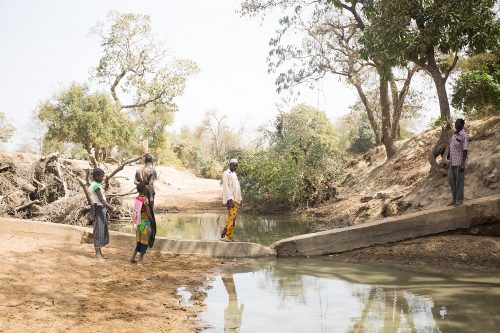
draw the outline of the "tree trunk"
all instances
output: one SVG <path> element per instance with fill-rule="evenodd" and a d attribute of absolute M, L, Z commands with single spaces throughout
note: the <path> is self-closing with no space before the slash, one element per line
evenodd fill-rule
<path fill-rule="evenodd" d="M 430 74 L 435 84 L 439 102 L 440 110 L 440 117 L 447 122 L 443 127 L 439 138 L 429 153 L 428 159 L 431 166 L 431 173 L 434 172 L 446 174 L 447 170 L 443 169 L 443 163 L 439 164 L 437 163 L 436 158 L 441 155 L 442 158 L 453 132 L 451 121 L 450 109 L 446 86 L 446 79 L 441 76 L 439 69 L 435 66 Z"/>
<path fill-rule="evenodd" d="M 394 156 L 395 152 L 394 143 L 394 139 L 391 132 L 391 117 L 389 96 L 388 81 L 381 72 L 380 75 L 380 85 L 379 89 L 380 93 L 380 99 L 382 118 L 382 141 L 385 147 L 387 159 L 389 159 Z"/>
<path fill-rule="evenodd" d="M 440 117 L 447 122 L 442 128 L 442 131 L 440 137 L 429 153 L 428 159 L 431 166 L 431 172 L 439 172 L 443 173 L 445 172 L 438 164 L 436 160 L 437 156 L 442 156 L 448 144 L 453 132 L 451 124 L 451 120 L 450 107 L 446 87 L 446 82 L 449 74 L 456 64 L 457 59 L 458 59 L 456 54 L 455 57 L 454 63 L 449 69 L 447 74 L 443 77 L 436 61 L 436 57 L 434 47 L 430 46 L 427 48 L 426 63 L 418 59 L 410 56 L 409 59 L 422 68 L 432 77 L 436 88 L 440 109 Z"/>
<path fill-rule="evenodd" d="M 440 115 L 442 119 L 448 120 L 450 117 L 450 110 L 449 101 L 446 88 L 446 80 L 442 77 L 440 72 L 437 67 L 432 69 L 431 76 L 435 84 L 437 94 L 439 103 L 440 111 Z"/>
<path fill-rule="evenodd" d="M 428 159 L 431 166 L 430 173 L 436 172 L 440 174 L 447 175 L 447 170 L 444 166 L 443 160 L 447 156 L 443 156 L 449 144 L 449 142 L 453 134 L 453 130 L 452 125 L 449 119 L 442 128 L 440 136 L 438 140 L 432 149 L 429 153 Z M 442 162 L 438 164 L 436 160 L 438 156 L 442 156 Z"/>
<path fill-rule="evenodd" d="M 374 134 L 375 141 L 375 145 L 377 146 L 381 144 L 381 140 L 380 131 L 377 123 L 375 119 L 374 111 L 373 110 L 369 104 L 368 100 L 360 84 L 354 84 L 354 85 L 363 104 L 367 113 L 368 118 L 373 132 Z"/>

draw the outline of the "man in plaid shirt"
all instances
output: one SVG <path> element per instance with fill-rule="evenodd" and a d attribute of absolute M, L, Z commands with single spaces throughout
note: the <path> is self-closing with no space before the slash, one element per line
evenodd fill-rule
<path fill-rule="evenodd" d="M 450 165 L 448 173 L 448 179 L 451 187 L 452 195 L 452 202 L 448 205 L 462 205 L 464 197 L 464 179 L 465 165 L 467 158 L 468 143 L 469 139 L 464 130 L 465 121 L 460 118 L 455 121 L 455 128 L 456 130 L 450 141 L 449 148 L 449 153 Z"/>

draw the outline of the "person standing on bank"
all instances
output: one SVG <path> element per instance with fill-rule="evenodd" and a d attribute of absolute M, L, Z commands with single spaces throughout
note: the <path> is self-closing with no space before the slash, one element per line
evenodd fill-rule
<path fill-rule="evenodd" d="M 148 200 L 151 213 L 151 219 L 150 224 L 151 230 L 151 234 L 149 238 L 149 248 L 153 247 L 154 242 L 156 233 L 156 222 L 154 214 L 154 199 L 155 195 L 154 182 L 157 178 L 157 173 L 153 165 L 153 157 L 149 154 L 147 154 L 144 161 L 145 165 L 140 168 L 136 171 L 134 184 L 138 186 L 141 182 L 146 185 L 146 191 L 145 193 Z"/>
<path fill-rule="evenodd" d="M 102 253 L 101 248 L 109 243 L 109 234 L 106 213 L 108 208 L 112 213 L 116 209 L 107 202 L 104 190 L 102 183 L 104 179 L 104 171 L 99 168 L 95 168 L 92 174 L 93 180 L 89 187 L 91 203 L 96 208 L 93 233 L 93 237 L 95 250 L 95 259 L 107 259 Z"/>
<path fill-rule="evenodd" d="M 222 176 L 223 198 L 223 204 L 225 204 L 228 211 L 228 216 L 227 220 L 226 225 L 221 235 L 221 241 L 233 241 L 234 230 L 238 209 L 242 204 L 242 199 L 240 186 L 236 171 L 238 164 L 238 159 L 231 159 L 229 163 L 229 168 L 224 172 Z"/>
<path fill-rule="evenodd" d="M 449 155 L 450 165 L 448 173 L 448 178 L 452 194 L 452 200 L 449 205 L 462 205 L 464 198 L 464 180 L 465 168 L 468 152 L 468 143 L 469 139 L 464 129 L 465 121 L 460 118 L 455 121 L 455 128 L 456 130 L 450 141 L 449 148 Z"/>

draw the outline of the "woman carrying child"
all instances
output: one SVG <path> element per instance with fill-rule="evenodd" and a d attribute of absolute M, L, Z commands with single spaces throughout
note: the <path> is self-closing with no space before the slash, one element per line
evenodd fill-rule
<path fill-rule="evenodd" d="M 145 264 L 143 259 L 148 247 L 150 240 L 151 235 L 152 237 L 151 221 L 153 221 L 151 206 L 148 198 L 147 185 L 141 181 L 137 186 L 138 195 L 135 200 L 135 213 L 134 222 L 137 226 L 136 233 L 136 246 L 130 261 L 132 263 Z M 136 257 L 137 253 L 140 253 L 140 257 L 138 261 L 136 261 Z"/>
<path fill-rule="evenodd" d="M 104 179 L 104 171 L 99 168 L 95 168 L 92 174 L 93 180 L 89 187 L 91 203 L 96 211 L 93 233 L 93 237 L 95 250 L 95 259 L 107 259 L 102 253 L 101 248 L 109 243 L 109 234 L 106 214 L 107 208 L 112 212 L 116 209 L 107 202 L 104 190 L 102 183 Z"/>

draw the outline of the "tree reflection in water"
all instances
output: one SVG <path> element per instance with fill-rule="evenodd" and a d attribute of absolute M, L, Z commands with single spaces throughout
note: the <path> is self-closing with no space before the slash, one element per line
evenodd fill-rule
<path fill-rule="evenodd" d="M 313 259 L 249 260 L 244 264 L 231 268 L 231 273 L 215 280 L 213 289 L 209 291 L 206 301 L 208 308 L 200 318 L 213 326 L 206 332 L 288 332 L 332 332 L 423 333 L 458 332 L 463 333 L 498 332 L 500 304 L 500 280 L 495 276 L 461 276 L 434 274 L 421 274 L 417 272 L 373 266 L 337 263 Z M 245 320 L 242 321 L 243 305 L 238 303 L 245 303 Z M 221 315 L 224 310 L 224 323 Z"/>

